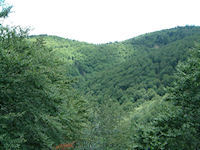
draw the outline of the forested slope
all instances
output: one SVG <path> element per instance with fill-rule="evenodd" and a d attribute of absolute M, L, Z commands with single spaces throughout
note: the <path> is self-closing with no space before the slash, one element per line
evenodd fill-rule
<path fill-rule="evenodd" d="M 90 124 L 85 132 L 86 140 L 84 147 L 87 149 L 141 149 L 147 148 L 154 149 L 191 149 L 199 147 L 198 136 L 198 120 L 193 120 L 198 113 L 199 108 L 195 108 L 195 113 L 188 113 L 188 111 L 183 111 L 182 104 L 176 103 L 176 99 L 182 95 L 185 91 L 178 89 L 180 84 L 187 84 L 178 82 L 184 80 L 180 74 L 176 76 L 177 70 L 177 65 L 181 62 L 185 62 L 189 63 L 188 59 L 192 59 L 196 57 L 200 40 L 200 27 L 190 26 L 178 27 L 146 34 L 121 42 L 110 43 L 97 45 L 63 39 L 59 40 L 59 37 L 47 36 L 43 36 L 48 47 L 52 48 L 66 63 L 67 75 L 75 79 L 74 87 L 79 90 L 90 103 L 90 112 L 89 119 Z M 187 106 L 189 111 L 194 101 L 190 101 Z M 192 119 L 185 118 L 185 115 L 189 115 Z M 197 78 L 191 76 L 191 82 Z M 182 72 L 186 67 L 179 67 Z M 62 42 L 55 46 L 57 41 Z M 191 94 L 191 100 L 195 95 Z M 177 97 L 174 95 L 181 93 Z M 190 84 L 191 88 L 195 85 Z M 185 136 L 190 137 L 184 139 Z M 198 61 L 195 61 L 196 65 Z"/>
<path fill-rule="evenodd" d="M 199 133 L 200 125 L 199 114 L 200 116 L 200 90 L 199 80 L 200 78 L 200 27 L 192 26 L 179 27 L 145 34 L 122 42 L 118 42 L 103 44 L 91 44 L 49 35 L 35 35 L 29 36 L 28 33 L 19 27 L 6 27 L 0 26 L 0 145 L 0 149 L 8 150 L 13 149 L 19 150 L 54 149 L 59 145 L 70 143 L 74 143 L 75 149 L 80 150 L 86 149 L 99 150 L 122 150 L 163 149 L 182 150 L 199 149 L 200 145 Z M 9 7 L 0 12 L 0 18 L 7 16 L 11 8 Z"/>
<path fill-rule="evenodd" d="M 180 29 L 182 34 L 186 32 L 184 36 L 177 34 L 177 38 L 171 37 L 173 40 L 170 39 L 170 36 L 168 36 L 169 40 L 165 40 L 169 42 L 160 43 L 156 42 L 158 37 L 162 37 L 162 33 L 164 38 L 167 33 L 167 35 L 174 30 L 166 32 L 157 32 L 156 35 L 151 36 L 151 34 L 140 38 L 144 40 L 140 46 L 141 41 L 142 41 L 139 37 L 140 42 L 134 39 L 124 42 L 128 44 L 132 44 L 133 48 L 135 52 L 130 58 L 123 62 L 112 66 L 113 69 L 109 68 L 94 75 L 88 76 L 85 87 L 89 89 L 85 92 L 91 92 L 95 95 L 106 94 L 122 102 L 128 100 L 130 100 L 134 102 L 141 98 L 149 99 L 154 92 L 160 95 L 165 95 L 165 87 L 170 86 L 173 81 L 173 73 L 175 72 L 178 62 L 185 61 L 188 55 L 188 52 L 199 42 L 200 36 L 198 29 L 189 28 L 185 28 L 177 28 L 177 33 Z M 192 34 L 187 34 L 188 30 L 191 30 Z M 149 40 L 145 41 L 145 39 L 153 39 Z M 156 38 L 152 37 L 155 36 Z"/>
<path fill-rule="evenodd" d="M 116 99 L 121 103 L 128 100 L 134 102 L 140 99 L 151 99 L 152 95 L 156 94 L 161 95 L 165 95 L 165 88 L 173 82 L 173 74 L 179 61 L 185 61 L 188 55 L 188 51 L 196 45 L 200 40 L 200 28 L 193 26 L 187 26 L 185 27 L 178 27 L 146 34 L 121 42 L 110 43 L 97 45 L 65 39 L 53 36 L 41 35 L 44 38 L 46 45 L 56 51 L 58 56 L 66 62 L 66 69 L 69 75 L 73 77 L 78 78 L 76 86 L 79 89 L 85 94 L 89 93 L 100 98 L 106 96 Z"/>

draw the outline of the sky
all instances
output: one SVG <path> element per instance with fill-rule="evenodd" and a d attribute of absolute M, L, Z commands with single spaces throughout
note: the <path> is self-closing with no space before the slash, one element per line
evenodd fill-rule
<path fill-rule="evenodd" d="M 200 21 L 199 17 L 200 13 L 200 0 L 7 0 L 7 2 L 13 6 L 12 12 L 9 17 L 4 22 L 4 24 L 15 25 L 19 25 L 23 27 L 27 27 L 31 28 L 30 35 L 41 34 L 55 35 L 75 40 L 98 44 L 125 40 L 139 35 L 163 29 L 173 28 L 177 26 L 194 25 L 200 26 Z"/>

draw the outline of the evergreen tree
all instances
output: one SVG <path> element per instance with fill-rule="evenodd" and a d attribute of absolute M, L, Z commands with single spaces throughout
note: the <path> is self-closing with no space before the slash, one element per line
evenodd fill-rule
<path fill-rule="evenodd" d="M 174 105 L 180 108 L 180 112 L 177 116 L 175 121 L 173 122 L 176 126 L 174 128 L 181 131 L 176 135 L 176 138 L 173 138 L 172 142 L 175 142 L 180 149 L 198 149 L 200 146 L 200 117 L 199 119 L 200 111 L 200 48 L 198 45 L 197 47 L 191 50 L 191 54 L 189 59 L 184 63 L 179 64 L 178 68 L 178 72 L 176 75 L 176 81 L 174 86 L 171 90 L 170 96 L 169 99 L 170 100 L 174 103 Z"/>
<path fill-rule="evenodd" d="M 45 47 L 43 39 L 38 39 L 34 42 L 27 41 L 27 33 L 19 28 L 10 29 L 1 27 L 0 34 L 1 32 L 0 39 L 0 149 L 21 149 L 27 150 L 36 149 L 51 149 L 53 145 L 56 145 L 76 140 L 77 142 L 80 140 L 82 133 L 82 128 L 86 121 L 86 109 L 84 100 L 75 96 L 75 92 L 70 85 L 71 80 L 66 77 L 66 71 L 64 71 L 63 64 L 60 63 L 55 56 L 53 51 Z"/>
<path fill-rule="evenodd" d="M 199 117 L 200 113 L 200 79 L 200 47 L 191 50 L 191 55 L 186 62 L 179 64 L 177 68 L 176 79 L 174 83 L 174 86 L 170 88 L 168 95 L 162 103 L 156 102 L 152 109 L 150 105 L 142 105 L 143 107 L 142 112 L 138 111 L 136 112 L 135 117 L 138 112 L 140 114 L 140 118 L 134 117 L 132 126 L 133 130 L 134 136 L 133 140 L 140 149 L 146 148 L 157 149 L 165 149 L 180 150 L 184 149 L 188 150 L 193 149 L 198 149 L 200 146 L 200 121 Z M 148 113 L 144 113 L 147 108 Z M 154 110 L 154 114 L 149 113 Z M 147 114 L 148 118 L 144 119 Z M 149 109 L 150 106 L 151 111 Z"/>

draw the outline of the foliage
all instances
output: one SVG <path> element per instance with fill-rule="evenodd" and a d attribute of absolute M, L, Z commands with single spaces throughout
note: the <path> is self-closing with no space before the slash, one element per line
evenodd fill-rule
<path fill-rule="evenodd" d="M 118 150 L 119 149 L 126 149 L 130 148 L 129 144 L 127 139 L 129 134 L 128 133 L 129 131 L 127 127 L 126 129 L 123 123 L 124 121 L 125 112 L 119 102 L 115 100 L 108 99 L 103 102 L 104 103 L 98 104 L 99 103 L 94 103 L 92 108 L 90 118 L 90 123 L 91 121 L 88 137 L 88 141 L 85 143 L 84 148 L 87 149 L 106 149 L 104 150 L 114 149 Z"/>
<path fill-rule="evenodd" d="M 6 18 L 10 12 L 12 8 L 12 6 L 7 6 L 7 5 L 4 0 L 0 0 L 0 6 L 1 10 L 0 14 L 0 18 Z"/>
<path fill-rule="evenodd" d="M 187 54 L 200 42 L 200 27 L 191 26 L 181 27 L 149 33 L 144 35 L 121 42 L 102 44 L 96 45 L 48 35 L 28 36 L 27 32 L 19 28 L 6 28 L 1 25 L 0 32 L 0 149 L 21 149 L 25 150 L 38 149 L 52 149 L 61 144 L 76 142 L 75 147 L 78 150 L 91 149 L 97 150 L 152 149 L 197 149 L 200 147 L 199 114 L 199 102 L 200 56 L 200 48 L 198 47 L 192 50 L 192 55 Z M 5 18 L 9 14 L 11 7 L 4 5 L 5 1 L 0 1 L 0 5 L 3 9 L 0 13 L 0 18 Z"/>
<path fill-rule="evenodd" d="M 70 86 L 71 80 L 66 77 L 66 72 L 60 62 L 56 58 L 53 51 L 45 47 L 43 39 L 38 39 L 34 42 L 30 42 L 26 40 L 27 34 L 19 28 L 10 29 L 1 27 L 0 46 L 0 113 L 0 149 L 51 149 L 53 145 L 64 143 L 68 141 L 77 140 L 77 141 L 81 138 L 83 125 L 86 121 L 86 102 L 82 99 L 73 95 L 76 93 Z"/>
<path fill-rule="evenodd" d="M 112 65 L 112 68 L 108 67 L 102 71 L 96 72 L 86 75 L 85 80 L 82 85 L 79 86 L 84 87 L 84 91 L 86 93 L 90 92 L 93 96 L 102 97 L 109 94 L 112 98 L 117 99 L 121 104 L 125 101 L 130 100 L 133 102 L 143 99 L 149 100 L 153 97 L 150 96 L 144 97 L 144 93 L 150 93 L 147 91 L 154 91 L 159 95 L 163 95 L 166 93 L 165 88 L 172 85 L 171 84 L 174 80 L 173 73 L 175 73 L 177 65 L 179 61 L 185 61 L 188 56 L 188 50 L 195 46 L 195 42 L 199 42 L 200 33 L 199 28 L 195 27 L 187 27 L 183 28 L 180 28 L 157 32 L 143 37 L 138 38 L 127 41 L 123 43 L 129 44 L 133 44 L 132 46 L 134 50 L 134 54 L 121 63 Z M 171 35 L 169 38 L 168 43 L 162 44 L 156 43 L 155 37 L 160 36 L 166 36 Z M 183 34 L 185 36 L 180 36 Z M 172 36 L 173 34 L 176 38 Z M 172 35 L 169 33 L 173 33 Z M 190 34 L 193 33 L 193 35 Z"/>
<path fill-rule="evenodd" d="M 146 148 L 157 149 L 171 149 L 175 150 L 184 149 L 198 149 L 200 145 L 199 133 L 200 122 L 198 118 L 199 114 L 199 80 L 200 74 L 199 70 L 200 64 L 200 51 L 199 47 L 192 50 L 190 58 L 186 62 L 178 64 L 178 71 L 176 74 L 174 85 L 170 88 L 169 93 L 163 100 L 157 100 L 146 102 L 140 106 L 136 108 L 136 109 L 132 117 L 132 127 L 133 135 L 132 133 L 135 148 L 140 149 Z"/>
<path fill-rule="evenodd" d="M 177 74 L 178 78 L 173 74 L 177 72 L 176 68 L 179 62 L 185 62 L 189 56 L 188 52 L 200 42 L 200 27 L 188 26 L 184 27 L 179 27 L 147 34 L 122 42 L 118 42 L 99 45 L 95 45 L 52 36 L 44 35 L 39 36 L 44 38 L 46 46 L 52 48 L 55 55 L 61 61 L 65 63 L 64 68 L 67 68 L 67 75 L 79 81 L 72 85 L 81 92 L 90 103 L 89 116 L 89 122 L 83 132 L 83 137 L 76 148 L 81 149 L 161 149 L 194 149 L 198 147 L 199 135 L 199 123 L 197 118 L 199 111 L 197 106 L 199 106 L 198 99 L 198 65 L 199 59 L 195 58 L 194 55 L 190 56 L 194 63 L 188 66 L 187 72 Z M 29 42 L 35 40 L 37 36 L 29 38 Z M 181 93 L 185 87 L 186 94 Z M 186 69 L 187 65 L 179 65 Z M 195 104 L 189 103 L 195 99 Z M 176 86 L 171 85 L 176 81 Z M 173 87 L 171 91 L 167 89 Z M 200 55 L 195 53 L 196 56 Z"/>
<path fill-rule="evenodd" d="M 178 119 L 174 121 L 174 124 L 178 124 L 180 126 L 177 126 L 178 130 L 180 128 L 185 130 L 180 130 L 178 137 L 179 136 L 184 137 L 186 138 L 177 138 L 174 140 L 180 148 L 181 147 L 189 149 L 198 149 L 200 146 L 200 138 L 199 140 L 200 134 L 199 136 L 200 130 L 199 131 L 200 123 L 199 117 L 200 113 L 199 105 L 200 107 L 200 100 L 199 102 L 200 96 L 200 92 L 199 90 L 200 86 L 199 82 L 200 76 L 200 47 L 198 46 L 191 50 L 191 54 L 187 61 L 178 65 L 178 71 L 176 75 L 176 81 L 173 87 L 172 88 L 171 87 L 169 100 L 173 102 L 175 106 L 180 107 L 181 109 L 181 114 L 177 115 Z"/>

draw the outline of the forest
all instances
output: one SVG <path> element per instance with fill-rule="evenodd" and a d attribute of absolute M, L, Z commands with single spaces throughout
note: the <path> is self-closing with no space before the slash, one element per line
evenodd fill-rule
<path fill-rule="evenodd" d="M 51 150 L 69 148 L 79 150 L 196 150 L 200 149 L 200 32 L 200 26 L 179 26 L 174 28 L 148 33 L 120 42 L 114 42 L 103 44 L 92 44 L 46 34 L 40 35 L 29 35 L 29 30 L 18 27 L 0 25 L 0 150 Z M 10 6 L 4 7 L 4 1 L 0 1 L 1 10 L 0 15 L 1 20 L 4 20 L 13 8 Z"/>

